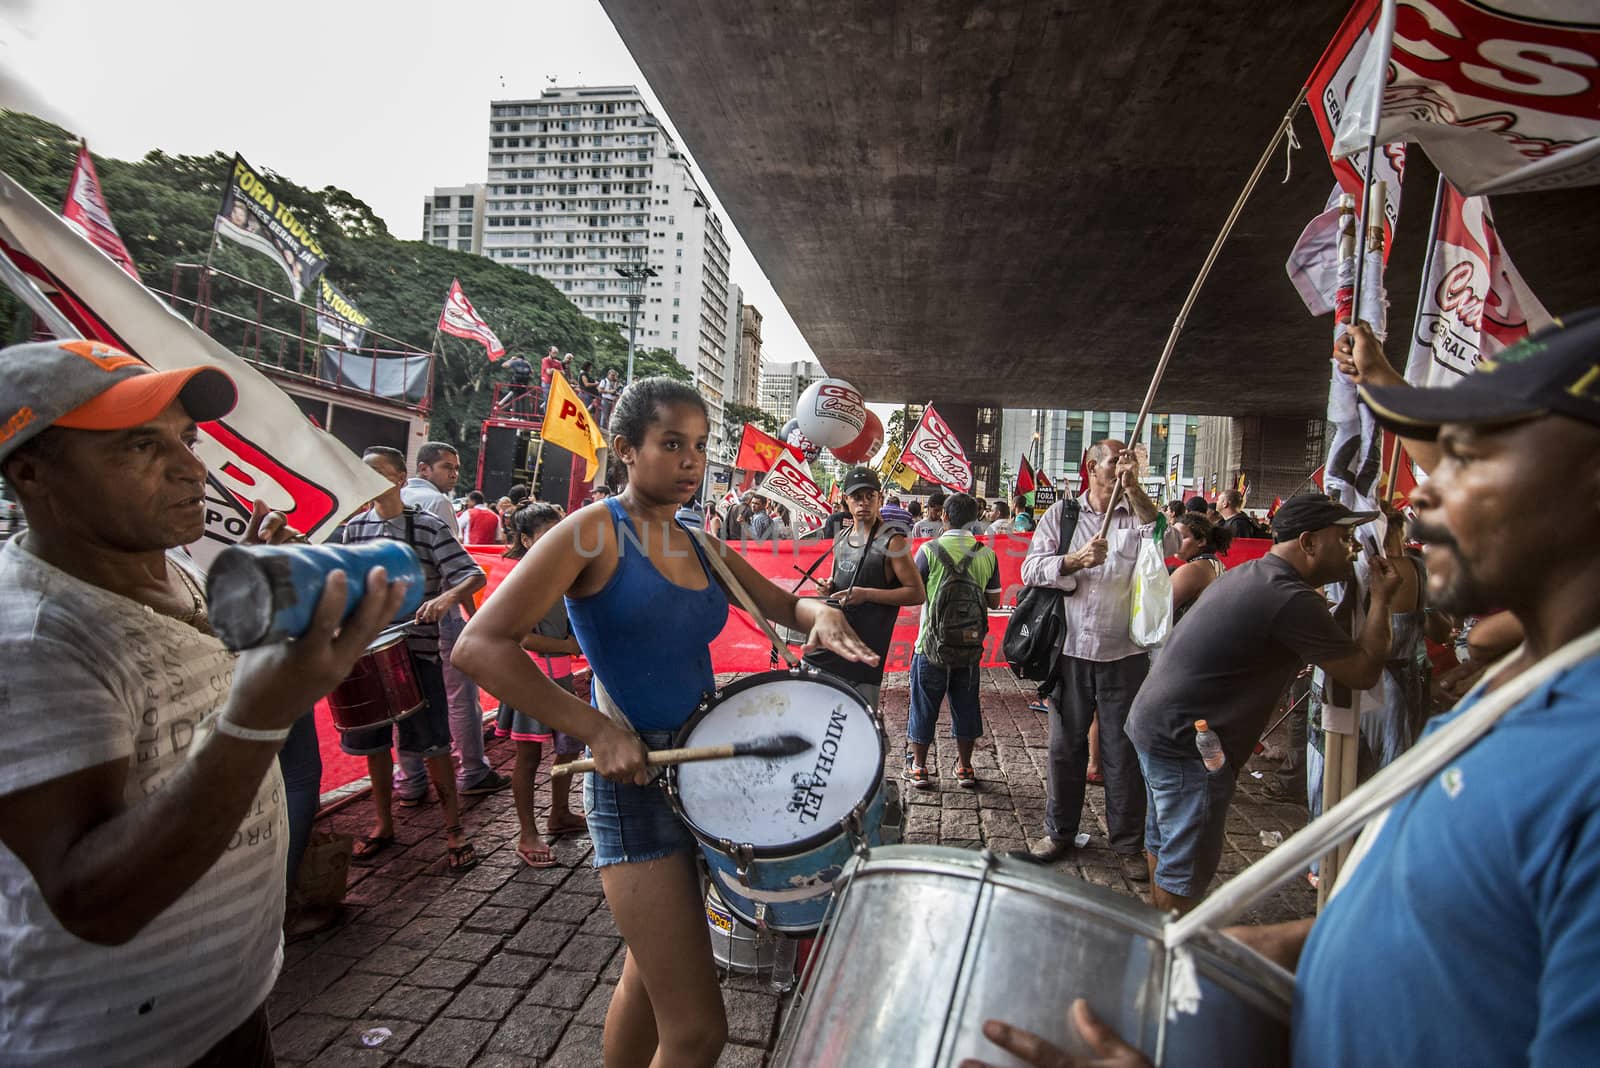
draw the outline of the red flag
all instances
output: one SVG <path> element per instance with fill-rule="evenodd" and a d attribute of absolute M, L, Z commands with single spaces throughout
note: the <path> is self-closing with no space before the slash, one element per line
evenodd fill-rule
<path fill-rule="evenodd" d="M 1383 436 L 1383 470 L 1386 476 L 1392 469 L 1395 473 L 1394 485 L 1383 487 L 1379 499 L 1391 501 L 1398 509 L 1407 506 L 1418 485 L 1409 456 L 1394 434 L 1384 431 Z M 1394 466 L 1397 446 L 1399 450 L 1398 466 Z"/>
<path fill-rule="evenodd" d="M 76 163 L 69 184 L 65 203 L 61 213 L 63 217 L 133 278 L 138 279 L 139 275 L 131 257 L 112 221 L 86 143 L 80 142 Z"/>
<path fill-rule="evenodd" d="M 1273 501 L 1267 512 L 1267 518 L 1270 520 L 1283 502 L 1281 496 L 1275 496 Z"/>
<path fill-rule="evenodd" d="M 1013 494 L 1032 494 L 1035 489 L 1034 473 L 1029 460 L 1025 454 L 1021 459 L 1020 465 L 1016 476 Z"/>
<path fill-rule="evenodd" d="M 1310 480 L 1320 492 L 1324 489 L 1324 478 L 1326 464 L 1320 466 L 1310 475 Z"/>
<path fill-rule="evenodd" d="M 763 474 L 769 470 L 788 447 L 753 424 L 746 422 L 744 426 L 734 468 Z M 799 453 L 791 450 L 798 457 Z"/>
<path fill-rule="evenodd" d="M 1357 199 L 1358 210 L 1362 210 L 1363 178 L 1367 164 L 1365 153 L 1346 159 L 1333 158 L 1334 135 L 1341 118 L 1350 108 L 1351 86 L 1375 39 L 1374 32 L 1382 5 L 1380 0 L 1357 0 L 1347 15 L 1307 81 L 1307 101 L 1320 134 L 1339 188 Z M 1398 217 L 1405 160 L 1405 144 L 1399 141 L 1382 145 L 1377 155 L 1375 179 L 1387 183 L 1386 193 L 1384 249 L 1385 261 L 1392 246 L 1393 229 Z"/>
<path fill-rule="evenodd" d="M 478 314 L 464 293 L 458 281 L 453 279 L 451 287 L 437 325 L 437 330 L 461 338 L 483 344 L 491 361 L 497 360 L 505 354 L 505 349 L 491 328 Z"/>
<path fill-rule="evenodd" d="M 930 404 L 925 409 L 921 420 L 904 447 L 900 461 L 926 479 L 961 493 L 968 492 L 972 484 L 972 469 L 962 447 L 952 431 Z"/>
<path fill-rule="evenodd" d="M 1082 453 L 1080 460 L 1078 496 L 1081 496 L 1087 493 L 1089 485 L 1089 462 L 1088 451 L 1086 448 Z"/>

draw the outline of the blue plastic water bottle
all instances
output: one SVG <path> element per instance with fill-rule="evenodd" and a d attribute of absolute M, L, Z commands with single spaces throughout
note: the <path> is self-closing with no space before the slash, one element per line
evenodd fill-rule
<path fill-rule="evenodd" d="M 394 539 L 380 539 L 356 545 L 314 545 L 302 544 L 232 546 L 222 551 L 209 569 L 207 584 L 208 615 L 213 630 L 229 649 L 242 650 L 301 637 L 308 631 L 327 576 L 337 570 L 347 577 L 347 595 L 340 621 L 348 620 L 366 593 L 366 576 L 373 567 L 384 566 L 390 581 L 407 581 L 406 597 L 394 620 L 410 619 L 421 605 L 424 594 L 424 577 L 420 562 L 410 546 Z"/>

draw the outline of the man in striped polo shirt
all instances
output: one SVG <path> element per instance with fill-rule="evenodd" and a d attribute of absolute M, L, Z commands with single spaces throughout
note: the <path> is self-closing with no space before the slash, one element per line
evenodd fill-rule
<path fill-rule="evenodd" d="M 354 855 L 357 860 L 373 856 L 394 842 L 391 805 L 394 793 L 392 744 L 404 753 L 422 757 L 440 797 L 446 827 L 449 869 L 456 874 L 474 867 L 478 860 L 459 823 L 459 801 L 450 749 L 451 737 L 445 682 L 440 659 L 440 620 L 459 609 L 486 581 L 486 576 L 440 518 L 428 511 L 404 505 L 400 490 L 406 479 L 404 455 L 392 448 L 372 445 L 362 455 L 366 464 L 393 484 L 373 505 L 347 523 L 343 537 L 346 545 L 387 538 L 408 542 L 421 562 L 425 579 L 425 598 L 408 630 L 408 644 L 425 703 L 423 708 L 394 725 L 345 731 L 340 746 L 348 754 L 366 757 L 376 814 L 373 830 L 358 843 Z"/>
<path fill-rule="evenodd" d="M 0 550 L 0 733 L 6 740 L 0 787 L 0 1063 L 35 1066 L 259 1066 L 273 1063 L 265 1003 L 281 965 L 287 827 L 277 755 L 297 716 L 344 678 L 404 595 L 374 571 L 361 607 L 334 637 L 346 595 L 343 575 L 330 578 L 311 631 L 301 639 L 233 655 L 210 633 L 199 572 L 180 549 L 204 536 L 206 467 L 195 453 L 196 421 L 221 418 L 236 403 L 232 380 L 212 367 L 160 372 L 104 344 L 67 340 L 0 349 L 0 469 L 20 500 L 29 527 Z M 258 502 L 246 540 L 284 541 L 295 533 Z"/>

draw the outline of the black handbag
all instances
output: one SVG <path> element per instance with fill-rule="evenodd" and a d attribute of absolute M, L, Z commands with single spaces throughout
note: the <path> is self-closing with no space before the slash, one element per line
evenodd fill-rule
<path fill-rule="evenodd" d="M 1013 674 L 1024 680 L 1043 682 L 1053 677 L 1066 635 L 1066 617 L 1063 591 L 1050 586 L 1027 586 L 1021 592 L 1007 625 L 1001 649 Z M 1076 499 L 1067 498 L 1064 502 L 1059 545 L 1070 545 L 1078 521 L 1079 509 Z"/>

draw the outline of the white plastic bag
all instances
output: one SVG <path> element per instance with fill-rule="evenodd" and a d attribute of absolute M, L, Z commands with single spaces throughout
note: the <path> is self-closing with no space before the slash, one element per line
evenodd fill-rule
<path fill-rule="evenodd" d="M 1141 647 L 1149 648 L 1159 645 L 1169 636 L 1173 621 L 1172 584 L 1162 556 L 1159 537 L 1141 542 L 1133 577 L 1130 634 L 1133 641 Z"/>

